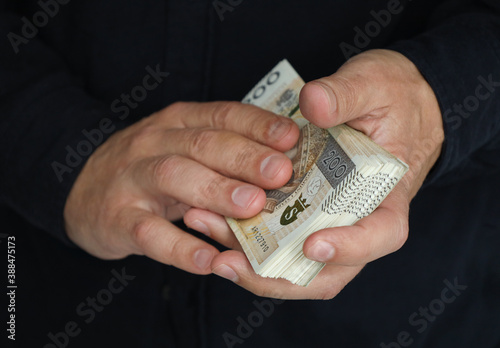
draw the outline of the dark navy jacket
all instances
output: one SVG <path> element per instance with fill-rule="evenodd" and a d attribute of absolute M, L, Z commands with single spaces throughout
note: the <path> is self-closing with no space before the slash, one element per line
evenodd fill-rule
<path fill-rule="evenodd" d="M 16 254 L 15 338 L 19 347 L 414 347 L 500 347 L 500 183 L 500 3 L 496 0 L 375 0 L 289 1 L 279 0 L 106 0 L 0 0 L 0 250 L 6 259 L 9 236 L 15 236 Z M 331 74 L 352 54 L 372 48 L 389 48 L 401 52 L 415 63 L 436 93 L 442 112 L 446 138 L 442 155 L 411 207 L 409 240 L 400 251 L 369 264 L 335 299 L 328 301 L 272 301 L 255 296 L 216 276 L 194 276 L 136 255 L 120 261 L 101 261 L 73 246 L 64 233 L 62 210 L 72 185 L 89 154 L 112 133 L 176 101 L 238 100 L 281 59 L 287 58 L 306 81 Z M 8 339 L 10 296 L 4 296 L 2 339 Z M 7 281 L 7 263 L 1 278 Z"/>

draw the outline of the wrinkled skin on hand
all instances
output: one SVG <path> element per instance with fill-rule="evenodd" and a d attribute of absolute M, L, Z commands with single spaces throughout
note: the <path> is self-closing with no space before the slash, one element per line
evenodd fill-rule
<path fill-rule="evenodd" d="M 77 179 L 66 202 L 64 216 L 68 237 L 88 253 L 103 259 L 120 259 L 132 254 L 145 255 L 160 262 L 197 274 L 210 274 L 213 258 L 220 253 L 215 247 L 174 226 L 170 221 L 179 220 L 192 207 L 216 214 L 247 218 L 257 214 L 265 204 L 265 189 L 278 188 L 287 182 L 292 172 L 291 161 L 282 153 L 292 147 L 298 138 L 299 128 L 290 120 L 255 107 L 235 102 L 216 102 L 212 103 L 176 103 L 113 135 L 91 155 Z M 209 232 L 201 223 L 191 220 L 191 225 L 204 233 Z"/>

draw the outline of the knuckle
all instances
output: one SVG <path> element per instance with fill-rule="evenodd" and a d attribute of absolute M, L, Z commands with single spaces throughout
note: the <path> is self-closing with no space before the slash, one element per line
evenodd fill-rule
<path fill-rule="evenodd" d="M 121 245 L 117 244 L 115 239 L 105 233 L 102 233 L 103 236 L 100 236 L 99 241 L 99 248 L 96 252 L 96 256 L 104 260 L 117 260 L 122 259 L 130 255 L 130 252 L 124 249 Z"/>
<path fill-rule="evenodd" d="M 143 126 L 138 129 L 132 134 L 130 135 L 129 140 L 129 146 L 133 149 L 137 149 L 143 147 L 147 142 L 151 142 L 152 137 L 158 132 L 158 128 L 154 124 L 150 122 L 146 122 Z"/>
<path fill-rule="evenodd" d="M 330 300 L 337 296 L 353 278 L 349 276 L 344 274 L 343 275 L 339 275 L 334 278 L 330 278 L 328 283 L 328 287 L 324 287 L 319 290 L 316 295 L 315 299 L 324 300 Z"/>
<path fill-rule="evenodd" d="M 371 259 L 372 253 L 372 248 L 370 244 L 368 243 L 359 243 L 355 244 L 355 250 L 353 253 L 353 255 L 356 261 L 365 261 Z"/>
<path fill-rule="evenodd" d="M 189 147 L 188 152 L 192 155 L 194 155 L 206 152 L 209 148 L 214 139 L 216 135 L 216 132 L 212 130 L 202 129 L 195 129 L 190 132 L 190 136 Z"/>
<path fill-rule="evenodd" d="M 151 233 L 154 228 L 154 223 L 150 220 L 145 220 L 137 221 L 133 226 L 131 231 L 133 243 L 141 250 L 145 250 L 150 242 L 150 237 Z"/>
<path fill-rule="evenodd" d="M 175 264 L 179 264 L 179 260 L 177 260 L 183 256 L 186 257 L 187 254 L 184 247 L 179 238 L 173 238 L 171 237 L 165 247 L 167 249 L 162 252 L 166 255 L 166 261 L 165 259 L 164 263 L 170 265 Z"/>
<path fill-rule="evenodd" d="M 341 113 L 348 112 L 354 109 L 358 101 L 358 91 L 359 87 L 351 81 L 352 80 L 342 76 L 338 76 L 335 81 L 336 86 L 332 89 L 337 99 L 338 106 Z"/>
<path fill-rule="evenodd" d="M 228 179 L 222 176 L 217 176 L 212 179 L 208 181 L 210 181 L 208 185 L 202 185 L 199 187 L 199 191 L 197 195 L 196 194 L 197 199 L 197 203 L 203 206 L 207 206 L 212 204 L 217 198 L 222 189 L 225 185 Z"/>
<path fill-rule="evenodd" d="M 327 288 L 329 289 L 325 289 L 317 293 L 315 297 L 313 298 L 316 300 L 330 300 L 334 298 L 338 293 L 338 291 Z"/>
<path fill-rule="evenodd" d="M 394 241 L 395 245 L 394 244 L 395 248 L 394 250 L 398 250 L 404 245 L 408 238 L 409 232 L 409 225 L 408 220 L 403 217 L 399 219 L 398 227 L 397 225 Z"/>
<path fill-rule="evenodd" d="M 189 104 L 188 102 L 187 102 L 178 101 L 171 104 L 166 108 L 169 111 L 163 114 L 167 115 L 172 114 L 174 115 L 181 114 L 183 113 L 183 112 Z"/>
<path fill-rule="evenodd" d="M 175 155 L 171 155 L 169 156 L 165 156 L 153 162 L 151 171 L 152 171 L 151 179 L 155 186 L 162 186 L 167 183 L 173 180 L 177 172 L 181 165 L 182 160 L 181 156 Z"/>
<path fill-rule="evenodd" d="M 210 119 L 212 127 L 223 129 L 226 129 L 228 121 L 235 109 L 239 103 L 235 102 L 216 102 L 213 111 L 211 115 L 211 119 Z"/>
<path fill-rule="evenodd" d="M 356 230 L 356 233 L 352 233 L 351 229 L 341 229 L 342 233 L 337 233 L 335 237 L 335 242 L 336 248 L 341 256 L 352 262 L 358 263 L 361 260 L 366 260 L 371 254 L 371 244 L 366 242 L 360 243 L 358 238 L 360 234 L 364 234 L 366 232 L 364 227 L 359 226 L 360 230 Z"/>
<path fill-rule="evenodd" d="M 259 123 L 257 125 L 258 127 L 261 123 L 264 127 L 256 130 L 258 135 L 263 133 L 263 141 L 271 143 L 277 140 L 277 132 L 280 136 L 283 132 L 280 130 L 290 128 L 290 120 L 286 119 L 286 118 L 274 115 L 270 115 L 272 116 L 267 117 L 265 122 Z"/>
<path fill-rule="evenodd" d="M 228 164 L 228 169 L 231 173 L 238 174 L 243 172 L 247 172 L 250 163 L 254 162 L 258 150 L 248 142 L 248 143 L 239 147 L 240 149 L 233 156 Z"/>
<path fill-rule="evenodd" d="M 185 115 L 193 113 L 189 109 L 193 109 L 194 102 L 185 102 L 179 101 L 173 103 L 169 105 L 163 109 L 153 114 L 163 125 L 170 127 L 176 127 L 185 128 L 186 124 L 184 123 L 185 119 Z"/>
<path fill-rule="evenodd" d="M 286 297 L 284 293 L 277 288 L 267 287 L 263 288 L 258 288 L 253 291 L 252 292 L 256 295 L 262 297 L 278 299 L 286 299 Z"/>

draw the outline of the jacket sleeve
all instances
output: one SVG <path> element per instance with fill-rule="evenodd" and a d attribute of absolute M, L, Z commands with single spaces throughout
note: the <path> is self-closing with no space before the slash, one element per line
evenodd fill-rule
<path fill-rule="evenodd" d="M 23 18 L 7 10 L 7 1 L 0 1 L 0 25 L 2 36 L 0 45 L 0 206 L 7 206 L 39 229 L 44 230 L 71 246 L 72 244 L 64 232 L 63 211 L 66 199 L 72 186 L 82 167 L 91 153 L 115 130 L 121 126 L 112 117 L 108 117 L 109 107 L 88 95 L 78 80 L 73 77 L 61 57 L 39 39 L 36 34 L 22 35 Z"/>
<path fill-rule="evenodd" d="M 435 14 L 437 19 L 427 31 L 409 40 L 397 42 L 387 47 L 403 54 L 415 64 L 434 90 L 442 112 L 445 141 L 440 158 L 427 178 L 425 185 L 437 182 L 446 185 L 459 177 L 475 175 L 485 171 L 498 170 L 500 166 L 500 144 L 498 140 L 500 133 L 500 3 L 496 0 L 484 0 L 482 1 L 455 1 L 438 11 L 444 15 Z M 429 142 L 433 139 L 430 133 Z"/>

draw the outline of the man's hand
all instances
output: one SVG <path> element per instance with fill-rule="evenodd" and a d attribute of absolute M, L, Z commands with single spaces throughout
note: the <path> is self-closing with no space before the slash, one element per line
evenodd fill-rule
<path fill-rule="evenodd" d="M 265 194 L 262 189 L 278 188 L 288 181 L 292 172 L 291 161 L 282 153 L 292 147 L 298 138 L 298 128 L 292 121 L 255 107 L 234 102 L 212 103 L 176 103 L 113 135 L 91 156 L 74 184 L 65 206 L 64 218 L 69 238 L 92 255 L 105 259 L 117 259 L 133 254 L 145 255 L 158 261 L 196 274 L 210 274 L 212 258 L 219 253 L 216 248 L 174 226 L 170 221 L 179 220 L 190 207 L 206 209 L 218 214 L 246 218 L 256 215 L 265 205 Z M 201 232 L 209 233 L 201 223 L 191 220 L 191 225 Z"/>
<path fill-rule="evenodd" d="M 345 123 L 363 132 L 380 145 L 407 163 L 411 169 L 392 192 L 372 214 L 352 226 L 330 228 L 319 231 L 310 236 L 304 244 L 303 251 L 308 258 L 328 263 L 308 287 L 293 286 L 287 280 L 263 278 L 255 274 L 242 251 L 230 250 L 216 256 L 211 265 L 214 273 L 229 279 L 258 295 L 281 298 L 297 298 L 328 299 L 337 295 L 347 283 L 351 281 L 367 263 L 397 250 L 404 244 L 408 235 L 408 216 L 409 204 L 439 156 L 444 136 L 440 109 L 433 91 L 414 65 L 401 54 L 386 50 L 372 50 L 356 56 L 345 64 L 333 75 L 306 84 L 301 93 L 300 104 L 303 115 L 316 125 L 326 128 Z M 238 248 L 237 242 L 221 217 L 207 211 L 192 209 L 185 216 L 186 223 L 194 227 L 192 223 L 195 219 L 202 222 L 207 226 L 213 238 L 232 248 Z"/>

